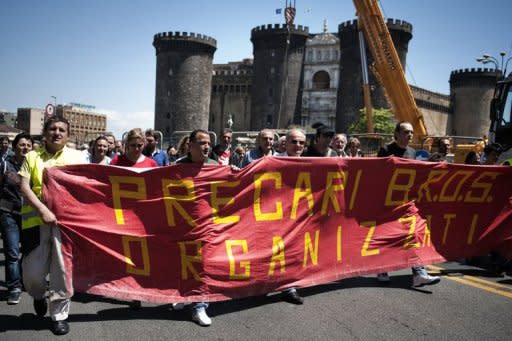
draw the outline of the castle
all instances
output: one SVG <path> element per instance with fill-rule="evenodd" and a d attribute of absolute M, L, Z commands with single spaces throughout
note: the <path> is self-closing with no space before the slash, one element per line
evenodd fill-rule
<path fill-rule="evenodd" d="M 357 19 L 339 24 L 337 33 L 329 33 L 326 24 L 322 33 L 312 34 L 308 28 L 300 25 L 270 24 L 252 28 L 251 35 L 254 60 L 250 59 L 226 64 L 213 64 L 213 56 L 216 50 L 216 40 L 204 35 L 185 32 L 167 32 L 155 34 L 153 42 L 157 58 L 155 106 L 155 128 L 163 132 L 165 142 L 173 142 L 173 133 L 201 128 L 219 133 L 228 124 L 235 131 L 259 130 L 263 128 L 281 129 L 291 125 L 309 126 L 320 121 L 342 133 L 359 117 L 363 102 L 360 50 L 358 36 Z M 446 95 L 411 86 L 417 104 L 425 119 L 425 124 L 430 135 L 483 136 L 489 128 L 489 106 L 499 71 L 478 68 L 453 71 L 450 76 L 450 94 Z M 387 19 L 387 25 L 402 64 L 405 70 L 408 45 L 412 37 L 412 25 L 406 21 Z M 371 97 L 374 108 L 389 108 L 383 89 L 370 72 Z M 367 50 L 368 64 L 372 63 L 371 53 Z"/>

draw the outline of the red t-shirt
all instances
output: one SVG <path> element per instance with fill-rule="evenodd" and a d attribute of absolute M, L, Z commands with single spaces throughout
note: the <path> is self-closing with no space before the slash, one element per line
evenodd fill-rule
<path fill-rule="evenodd" d="M 127 167 L 143 168 L 158 167 L 158 164 L 152 159 L 148 157 L 144 157 L 146 158 L 141 162 L 133 162 L 127 158 L 125 154 L 124 154 L 116 156 L 111 162 L 111 166 L 112 165 Z"/>

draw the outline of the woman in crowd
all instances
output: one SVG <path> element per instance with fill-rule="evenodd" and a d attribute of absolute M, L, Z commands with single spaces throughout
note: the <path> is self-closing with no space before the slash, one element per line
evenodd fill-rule
<path fill-rule="evenodd" d="M 142 152 L 145 146 L 145 135 L 140 128 L 134 128 L 128 132 L 126 139 L 125 149 L 126 149 L 125 153 L 117 156 L 111 161 L 111 165 L 114 165 L 128 167 L 135 167 L 140 168 L 157 167 L 157 163 L 152 159 L 143 155 Z"/>
<path fill-rule="evenodd" d="M 347 144 L 348 152 L 348 156 L 351 157 L 360 157 L 364 156 L 361 150 L 360 149 L 360 142 L 357 138 L 353 137 L 351 137 L 348 142 Z"/>
<path fill-rule="evenodd" d="M 189 149 L 189 135 L 182 137 L 179 142 L 177 148 L 177 157 L 178 159 L 184 157 L 188 155 Z"/>
<path fill-rule="evenodd" d="M 20 184 L 21 180 L 18 173 L 27 153 L 32 150 L 33 140 L 29 134 L 25 133 L 20 133 L 13 139 L 12 146 L 15 155 L 10 155 L 1 163 L 0 170 L 0 224 L 3 241 L 3 248 L 5 259 L 5 280 L 8 291 L 7 304 L 12 305 L 19 303 L 22 292 L 22 285 L 20 259 L 20 239 L 22 198 L 20 190 Z"/>
<path fill-rule="evenodd" d="M 99 136 L 94 142 L 92 146 L 92 154 L 88 154 L 88 159 L 89 163 L 108 165 L 111 163 L 111 158 L 107 156 L 108 150 L 108 142 L 106 136 Z"/>
<path fill-rule="evenodd" d="M 471 151 L 466 155 L 465 162 L 463 163 L 468 164 L 479 165 L 480 163 L 480 159 L 478 154 L 474 151 Z"/>

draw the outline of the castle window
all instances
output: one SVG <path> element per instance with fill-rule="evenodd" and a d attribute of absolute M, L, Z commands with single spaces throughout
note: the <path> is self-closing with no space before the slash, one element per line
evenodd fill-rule
<path fill-rule="evenodd" d="M 319 61 L 321 61 L 322 57 L 322 54 L 320 50 L 317 50 L 316 56 L 316 60 Z"/>
<path fill-rule="evenodd" d="M 268 92 L 269 97 L 273 97 L 273 88 L 270 88 L 269 87 Z"/>
<path fill-rule="evenodd" d="M 313 51 L 309 50 L 307 54 L 307 59 L 310 63 L 313 59 Z"/>
<path fill-rule="evenodd" d="M 166 118 L 169 119 L 170 119 L 170 112 L 167 112 L 166 114 Z"/>
<path fill-rule="evenodd" d="M 270 74 L 275 74 L 275 67 L 271 67 L 270 70 Z"/>
<path fill-rule="evenodd" d="M 329 89 L 330 85 L 330 79 L 329 74 L 325 71 L 320 71 L 316 73 L 315 73 L 313 77 L 313 89 Z"/>

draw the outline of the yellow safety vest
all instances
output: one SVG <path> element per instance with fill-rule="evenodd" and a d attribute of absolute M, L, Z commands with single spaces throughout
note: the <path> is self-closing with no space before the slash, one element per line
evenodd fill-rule
<path fill-rule="evenodd" d="M 36 226 L 39 226 L 43 224 L 43 221 L 36 210 L 31 206 L 29 205 L 23 205 L 21 209 L 22 223 L 22 230 L 24 230 L 32 228 Z"/>

